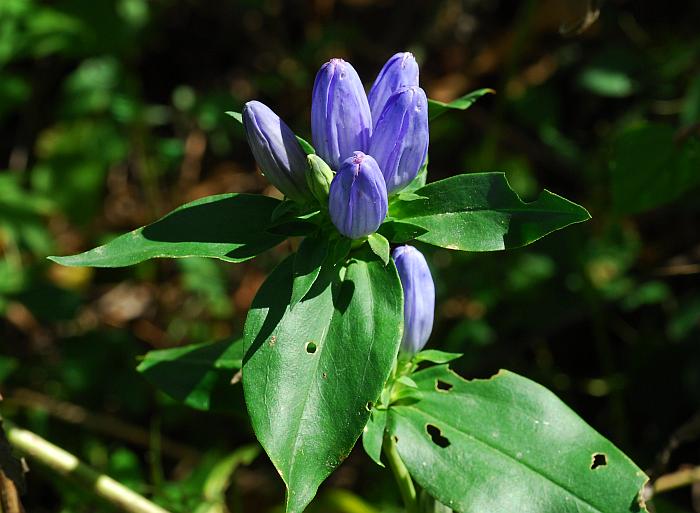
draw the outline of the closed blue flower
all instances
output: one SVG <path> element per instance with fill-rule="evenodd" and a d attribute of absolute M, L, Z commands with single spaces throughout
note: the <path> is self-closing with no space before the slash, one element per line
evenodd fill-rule
<path fill-rule="evenodd" d="M 306 155 L 291 129 L 272 110 L 258 100 L 246 103 L 242 113 L 243 124 L 248 142 L 257 163 L 265 177 L 286 196 L 297 201 L 305 201 L 312 198 L 306 182 L 307 159 Z"/>
<path fill-rule="evenodd" d="M 311 123 L 313 143 L 316 151 L 334 170 L 338 170 L 342 163 L 356 151 L 368 152 L 372 128 L 371 114 L 366 94 L 357 72 L 349 63 L 341 59 L 333 59 L 321 67 L 315 79 L 312 98 Z"/>
<path fill-rule="evenodd" d="M 404 294 L 404 331 L 401 346 L 402 351 L 409 354 L 414 354 L 422 349 L 430 336 L 433 326 L 435 302 L 435 290 L 433 280 L 425 258 L 416 248 L 408 245 L 398 247 L 391 253 L 398 271 Z"/>
<path fill-rule="evenodd" d="M 385 182 L 378 165 L 372 157 L 356 150 L 353 156 L 345 160 L 340 167 L 330 186 L 329 201 L 329 213 L 332 221 L 340 233 L 349 238 L 356 239 L 363 237 L 375 232 L 382 223 L 387 214 L 388 204 Z"/>
<path fill-rule="evenodd" d="M 401 53 L 397 53 L 387 61 L 378 75 L 369 93 L 369 103 L 374 127 L 376 125 L 381 114 L 389 98 L 397 91 L 401 88 L 409 86 L 419 86 L 419 70 L 418 65 L 413 55 L 407 51 Z"/>
<path fill-rule="evenodd" d="M 428 110 L 427 98 L 424 91 L 418 85 L 400 89 L 389 98 L 375 126 L 369 152 L 376 160 L 386 181 L 388 193 L 396 192 L 406 186 L 415 178 L 426 159 L 429 141 Z"/>

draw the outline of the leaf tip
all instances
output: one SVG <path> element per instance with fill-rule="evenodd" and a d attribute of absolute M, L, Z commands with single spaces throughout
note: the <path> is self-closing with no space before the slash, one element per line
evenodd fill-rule
<path fill-rule="evenodd" d="M 77 255 L 69 255 L 65 256 L 51 256 L 45 257 L 49 260 L 60 265 L 67 266 L 80 266 L 80 264 L 75 261 Z"/>
<path fill-rule="evenodd" d="M 240 123 L 242 124 L 243 122 L 242 117 L 242 113 L 233 111 L 226 111 L 225 114 L 230 116 Z"/>

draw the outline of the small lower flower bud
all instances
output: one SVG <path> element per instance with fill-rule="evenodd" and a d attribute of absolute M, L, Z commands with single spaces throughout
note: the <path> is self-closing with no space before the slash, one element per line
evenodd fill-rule
<path fill-rule="evenodd" d="M 408 354 L 415 354 L 423 348 L 430 336 L 433 326 L 435 302 L 435 289 L 433 280 L 425 258 L 420 251 L 408 244 L 394 249 L 392 256 L 398 271 L 404 294 L 404 331 L 400 350 Z"/>
<path fill-rule="evenodd" d="M 332 221 L 340 233 L 349 238 L 356 239 L 367 236 L 376 231 L 385 219 L 388 208 L 388 202 L 385 182 L 378 165 L 374 158 L 359 151 L 355 151 L 353 156 L 345 160 L 340 167 L 330 186 L 329 201 L 329 213 Z"/>

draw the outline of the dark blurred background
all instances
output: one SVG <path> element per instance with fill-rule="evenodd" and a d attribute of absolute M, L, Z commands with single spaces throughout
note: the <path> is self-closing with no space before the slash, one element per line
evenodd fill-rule
<path fill-rule="evenodd" d="M 176 513 L 280 512 L 284 485 L 263 453 L 246 466 L 254 440 L 238 386 L 234 384 L 213 413 L 195 411 L 161 394 L 135 371 L 139 356 L 152 349 L 239 337 L 249 303 L 268 271 L 291 250 L 288 244 L 240 266 L 201 259 L 150 261 L 125 269 L 63 268 L 44 259 L 47 255 L 79 252 L 157 218 L 179 204 L 206 195 L 234 191 L 275 193 L 258 172 L 239 125 L 223 113 L 256 98 L 268 104 L 300 135 L 308 137 L 311 87 L 319 65 L 337 55 L 352 62 L 369 88 L 384 61 L 397 51 L 412 51 L 421 65 L 421 83 L 431 98 L 447 101 L 483 86 L 498 90 L 465 112 L 449 112 L 431 125 L 429 181 L 468 171 L 504 171 L 522 198 L 533 199 L 543 187 L 587 206 L 594 218 L 517 251 L 468 254 L 426 248 L 438 290 L 437 321 L 430 347 L 466 353 L 455 366 L 466 377 L 485 377 L 504 366 L 546 385 L 654 477 L 700 462 L 700 199 L 700 2 L 545 0 L 451 0 L 416 2 L 357 0 L 304 2 L 195 0 L 0 0 L 0 387 L 3 417 L 35 431 Z M 351 513 L 400 511 L 391 476 L 357 450 L 323 486 L 312 511 Z M 113 510 L 81 488 L 33 464 L 24 501 L 27 511 L 72 513 Z M 659 496 L 651 507 L 665 513 L 700 512 L 700 484 Z"/>

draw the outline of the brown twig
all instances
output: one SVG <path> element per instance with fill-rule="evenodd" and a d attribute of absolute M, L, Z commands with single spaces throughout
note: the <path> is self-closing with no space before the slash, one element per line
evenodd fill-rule
<path fill-rule="evenodd" d="M 6 437 L 3 427 L 2 419 L 0 416 L 0 513 L 25 513 L 19 497 L 25 491 L 24 474 L 24 467 L 23 462 L 14 457 L 9 442 Z"/>

